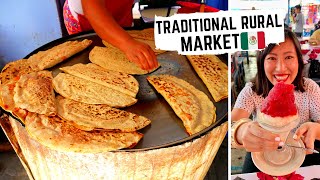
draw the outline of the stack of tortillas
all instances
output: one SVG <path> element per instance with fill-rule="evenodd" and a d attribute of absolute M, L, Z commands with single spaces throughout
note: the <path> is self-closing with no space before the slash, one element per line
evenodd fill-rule
<path fill-rule="evenodd" d="M 217 56 L 213 55 L 188 55 L 187 57 L 191 63 L 193 67 L 199 76 L 203 81 L 207 87 L 215 101 L 217 102 L 223 99 L 228 97 L 228 68 Z"/>
<path fill-rule="evenodd" d="M 187 82 L 174 76 L 166 75 L 160 75 L 158 76 L 149 76 L 147 79 L 155 88 L 166 100 L 170 105 L 179 118 L 182 120 L 188 134 L 191 135 L 199 132 L 212 124 L 216 120 L 215 107 L 206 94 L 196 88 Z"/>

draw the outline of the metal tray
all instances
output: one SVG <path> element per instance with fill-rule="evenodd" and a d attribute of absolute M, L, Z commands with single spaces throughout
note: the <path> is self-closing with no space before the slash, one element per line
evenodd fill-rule
<path fill-rule="evenodd" d="M 153 122 L 150 125 L 139 131 L 145 135 L 138 144 L 132 149 L 125 149 L 119 151 L 134 151 L 154 149 L 178 145 L 196 138 L 204 134 L 225 121 L 228 110 L 228 100 L 225 99 L 217 103 L 214 101 L 206 86 L 198 76 L 185 56 L 179 55 L 175 52 L 167 52 L 156 56 L 161 66 L 159 69 L 152 73 L 145 75 L 135 75 L 135 77 L 139 83 L 139 92 L 137 95 L 138 102 L 132 106 L 122 109 L 127 111 L 142 115 L 148 118 Z M 189 136 L 186 132 L 182 122 L 162 96 L 147 82 L 146 77 L 149 75 L 157 75 L 159 74 L 169 74 L 180 78 L 188 82 L 206 94 L 214 104 L 216 108 L 217 121 L 209 127 L 196 134 Z M 78 63 L 89 63 L 89 53 L 95 45 L 104 47 L 101 39 L 93 32 L 86 32 L 61 38 L 44 45 L 35 50 L 25 57 L 26 58 L 40 51 L 42 51 L 69 40 L 76 40 L 89 39 L 93 41 L 90 47 L 59 64 L 50 69 L 55 77 L 60 72 L 59 67 L 69 66 Z M 226 63 L 227 59 L 223 59 L 224 63 Z"/>

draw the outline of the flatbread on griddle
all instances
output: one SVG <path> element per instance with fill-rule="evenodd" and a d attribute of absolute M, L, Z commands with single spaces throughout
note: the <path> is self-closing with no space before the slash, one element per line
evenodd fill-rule
<path fill-rule="evenodd" d="M 106 69 L 125 73 L 130 74 L 146 74 L 151 72 L 157 69 L 158 67 L 149 71 L 144 70 L 140 68 L 137 64 L 128 60 L 126 56 L 122 51 L 117 48 L 110 45 L 106 47 L 101 47 L 95 46 L 91 51 L 89 54 L 89 59 L 91 62 L 96 64 Z"/>
<path fill-rule="evenodd" d="M 72 66 L 68 66 L 59 69 L 69 74 L 100 84 L 112 89 L 122 92 L 133 97 L 135 97 L 138 92 L 139 88 L 139 85 L 136 79 L 131 75 L 125 73 L 108 70 L 105 69 L 95 64 L 91 63 L 87 64 L 76 64 Z"/>
<path fill-rule="evenodd" d="M 19 119 L 23 124 L 25 123 L 25 119 L 27 112 L 26 110 L 16 107 L 14 100 L 14 89 L 16 85 L 17 80 L 16 78 L 11 80 L 5 84 L 1 84 L 0 87 L 0 106 L 6 111 L 12 113 L 12 115 Z"/>
<path fill-rule="evenodd" d="M 1 102 L 1 106 L 5 111 L 12 112 L 14 110 L 15 106 L 14 99 L 13 100 L 14 94 L 14 89 L 16 85 L 16 81 L 12 80 L 9 81 L 5 83 L 7 84 L 1 84 L 0 87 Z"/>
<path fill-rule="evenodd" d="M 135 39 L 136 40 L 144 43 L 150 46 L 153 51 L 154 51 L 156 55 L 166 52 L 165 50 L 156 49 L 155 42 L 151 40 L 141 39 L 137 39 L 139 38 Z M 104 41 L 102 41 L 104 45 L 108 47 L 110 44 L 107 42 L 103 40 Z"/>
<path fill-rule="evenodd" d="M 154 28 L 147 28 L 149 29 L 139 30 L 130 30 L 126 32 L 131 36 L 136 39 L 142 39 L 152 41 L 154 41 Z"/>
<path fill-rule="evenodd" d="M 21 75 L 36 71 L 31 66 L 31 64 L 29 60 L 25 59 L 19 59 L 21 60 L 14 61 L 7 64 L 5 66 L 2 70 L 1 73 L 1 84 L 4 84 L 11 80 L 15 78 L 19 78 Z"/>
<path fill-rule="evenodd" d="M 40 72 L 35 72 L 28 74 L 22 75 L 15 85 L 14 90 L 14 100 L 15 106 L 22 109 L 26 109 L 28 111 L 46 115 L 48 116 L 52 116 L 56 115 L 55 96 L 52 84 L 52 76 L 51 72 L 47 71 L 38 71 Z"/>
<path fill-rule="evenodd" d="M 191 135 L 201 131 L 212 124 L 216 120 L 215 108 L 213 104 L 207 96 L 206 94 L 196 88 L 185 81 L 176 77 L 169 75 L 161 75 L 157 76 L 150 76 L 146 79 L 153 85 L 158 92 L 162 95 L 172 108 L 178 117 L 182 120 L 188 134 Z"/>
<path fill-rule="evenodd" d="M 125 133 L 123 132 L 92 131 L 84 131 L 76 128 L 71 124 L 63 120 L 56 116 L 54 117 L 49 117 L 44 115 L 40 115 L 33 113 L 28 113 L 25 126 L 27 131 L 31 138 L 35 139 L 41 144 L 50 148 L 54 150 L 61 151 L 75 152 L 88 153 L 98 153 L 121 149 L 124 148 L 130 148 L 136 145 L 143 136 L 143 134 L 136 132 Z"/>
<path fill-rule="evenodd" d="M 92 42 L 93 41 L 85 39 L 81 41 L 68 41 L 53 47 L 45 51 L 40 51 L 28 58 L 31 62 L 33 69 L 42 70 L 52 67 L 61 62 L 67 59 L 72 56 L 88 47 Z"/>
<path fill-rule="evenodd" d="M 193 56 L 188 55 L 187 57 L 191 63 L 193 67 L 199 76 L 203 81 L 207 87 L 215 101 L 217 102 L 223 99 L 228 97 L 228 68 L 217 56 L 213 55 L 191 55 Z"/>
<path fill-rule="evenodd" d="M 58 116 L 63 119 L 68 121 L 72 121 L 79 126 L 77 127 L 88 131 L 96 129 L 111 130 L 115 131 L 128 132 L 133 132 L 137 130 L 141 129 L 151 123 L 151 121 L 145 117 L 141 116 L 125 111 L 113 108 L 107 105 L 97 105 L 87 104 L 79 102 L 64 98 L 62 96 L 58 96 L 57 98 Z"/>
<path fill-rule="evenodd" d="M 136 103 L 138 100 L 126 94 L 116 90 L 107 87 L 81 78 L 71 75 L 64 73 L 59 73 L 53 80 L 53 85 L 56 92 L 65 97 L 77 101 L 90 104 L 104 104 L 108 105 L 112 107 L 124 107 L 132 105 Z"/>
<path fill-rule="evenodd" d="M 155 41 L 148 40 L 144 39 L 135 39 L 146 44 L 148 44 L 155 53 L 156 55 L 166 52 L 165 50 L 156 49 Z"/>

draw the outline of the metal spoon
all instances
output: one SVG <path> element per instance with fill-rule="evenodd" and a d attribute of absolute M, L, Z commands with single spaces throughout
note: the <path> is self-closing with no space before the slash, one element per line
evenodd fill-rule
<path fill-rule="evenodd" d="M 300 148 L 301 149 L 310 151 L 314 153 L 319 153 L 319 151 L 316 151 L 318 150 L 308 148 L 296 146 L 288 144 L 285 144 L 286 146 L 296 148 Z"/>

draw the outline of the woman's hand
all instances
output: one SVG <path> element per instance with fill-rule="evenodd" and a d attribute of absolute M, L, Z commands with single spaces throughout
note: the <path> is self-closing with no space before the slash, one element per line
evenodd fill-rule
<path fill-rule="evenodd" d="M 282 146 L 285 144 L 281 141 L 280 143 L 280 139 L 279 135 L 275 134 L 260 127 L 258 123 L 253 121 L 241 125 L 237 131 L 237 141 L 241 144 L 243 144 L 243 146 L 247 151 L 251 152 L 255 152 L 270 151 L 275 150 L 279 147 L 277 146 Z"/>
<path fill-rule="evenodd" d="M 131 38 L 132 39 L 127 40 L 126 43 L 120 46 L 120 50 L 124 52 L 129 60 L 135 63 L 140 67 L 145 70 L 150 70 L 156 68 L 158 65 L 158 63 L 154 52 L 149 45 Z"/>
<path fill-rule="evenodd" d="M 293 135 L 293 138 L 297 140 L 303 137 L 302 139 L 306 147 L 307 148 L 314 149 L 314 141 L 317 140 L 315 139 L 320 140 L 320 124 L 315 122 L 307 122 L 303 124 L 296 130 L 294 137 Z M 308 151 L 306 151 L 307 154 L 311 154 L 314 152 Z"/>
<path fill-rule="evenodd" d="M 113 17 L 106 7 L 104 0 L 81 0 L 84 13 L 85 16 L 89 21 L 91 25 L 100 38 L 106 41 L 114 46 L 118 48 L 125 53 L 129 60 L 134 62 L 138 64 L 142 69 L 146 70 L 150 70 L 158 66 L 158 62 L 157 62 L 155 54 L 151 48 L 147 44 L 134 40 L 117 22 Z"/>

